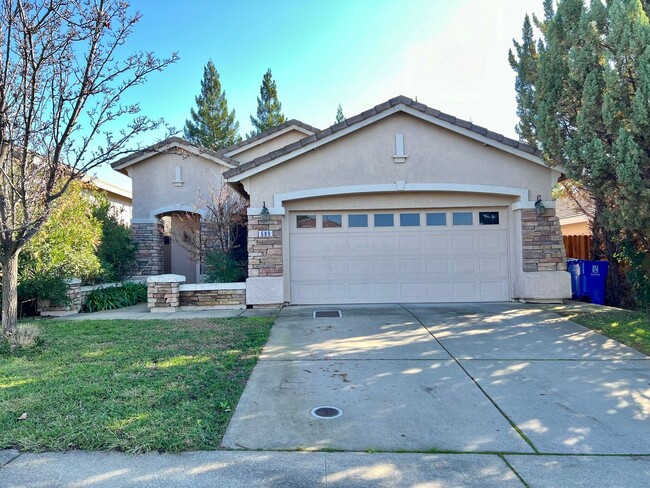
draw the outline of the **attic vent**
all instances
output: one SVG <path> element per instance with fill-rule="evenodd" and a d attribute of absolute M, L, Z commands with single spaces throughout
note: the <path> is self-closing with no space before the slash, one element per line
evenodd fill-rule
<path fill-rule="evenodd" d="M 342 314 L 340 310 L 321 310 L 317 311 L 313 311 L 313 318 L 338 318 L 342 317 Z"/>

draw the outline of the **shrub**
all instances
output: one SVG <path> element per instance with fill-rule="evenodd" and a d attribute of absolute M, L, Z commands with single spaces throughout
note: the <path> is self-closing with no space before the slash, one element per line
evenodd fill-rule
<path fill-rule="evenodd" d="M 56 275 L 62 277 L 75 277 L 84 280 L 92 279 L 101 272 L 101 264 L 96 254 L 102 234 L 102 223 L 93 216 L 94 201 L 85 193 L 81 182 L 73 182 L 62 197 L 58 199 L 48 220 L 34 237 L 29 241 L 20 255 L 19 281 L 34 275 Z"/>
<path fill-rule="evenodd" d="M 97 255 L 102 265 L 103 270 L 102 279 L 109 282 L 121 280 L 132 275 L 136 260 L 136 246 L 132 240 L 130 230 L 119 221 L 108 200 L 105 196 L 98 196 L 96 206 L 93 211 L 94 217 L 102 223 L 102 238 L 97 251 Z"/>
<path fill-rule="evenodd" d="M 120 285 L 107 288 L 98 289 L 93 291 L 87 296 L 84 308 L 84 312 L 93 312 L 120 308 L 134 305 L 147 300 L 147 285 L 142 283 L 132 283 L 128 282 Z"/>
<path fill-rule="evenodd" d="M 21 279 L 17 290 L 21 316 L 26 314 L 26 312 L 31 310 L 30 315 L 35 314 L 34 305 L 37 300 L 48 300 L 52 303 L 61 304 L 69 304 L 69 298 L 67 293 L 68 289 L 68 285 L 62 277 L 52 273 L 36 273 Z"/>
<path fill-rule="evenodd" d="M 244 267 L 245 263 L 237 262 L 232 256 L 227 253 L 217 251 L 206 254 L 205 261 L 205 269 L 206 281 L 216 283 L 228 283 L 245 281 L 246 277 L 246 272 Z"/>
<path fill-rule="evenodd" d="M 31 348 L 38 343 L 40 332 L 38 326 L 34 324 L 18 324 L 15 334 L 10 338 L 9 343 L 11 347 Z"/>

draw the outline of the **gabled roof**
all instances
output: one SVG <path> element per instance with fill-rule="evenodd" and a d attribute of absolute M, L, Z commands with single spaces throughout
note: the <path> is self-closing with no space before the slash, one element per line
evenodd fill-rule
<path fill-rule="evenodd" d="M 219 156 L 217 152 L 209 149 L 203 148 L 191 142 L 176 136 L 172 136 L 157 143 L 135 152 L 112 163 L 111 167 L 115 170 L 125 173 L 126 168 L 168 150 L 176 147 L 181 148 L 195 155 L 200 156 L 229 168 L 233 168 L 238 164 L 229 158 Z"/>
<path fill-rule="evenodd" d="M 436 125 L 476 140 L 485 144 L 519 156 L 535 163 L 546 166 L 540 157 L 541 153 L 538 149 L 464 120 L 429 107 L 404 96 L 398 96 L 359 114 L 305 138 L 228 170 L 223 175 L 231 182 L 239 181 L 246 177 L 260 172 L 322 145 L 335 140 L 345 135 L 398 112 L 403 112 L 431 122 Z"/>
<path fill-rule="evenodd" d="M 282 124 L 267 130 L 257 135 L 241 141 L 240 142 L 217 151 L 217 154 L 221 156 L 230 156 L 231 154 L 243 151 L 245 147 L 253 145 L 258 142 L 263 141 L 278 133 L 286 130 L 292 128 L 304 133 L 307 136 L 311 135 L 320 131 L 319 129 L 295 119 L 291 119 Z"/>

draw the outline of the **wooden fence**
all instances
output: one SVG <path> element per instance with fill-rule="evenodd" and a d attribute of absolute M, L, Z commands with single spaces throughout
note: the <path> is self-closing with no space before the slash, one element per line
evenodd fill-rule
<path fill-rule="evenodd" d="M 570 235 L 568 236 L 563 236 L 563 239 L 567 258 L 582 259 L 586 260 L 590 259 L 590 251 L 592 244 L 592 236 L 584 235 Z"/>

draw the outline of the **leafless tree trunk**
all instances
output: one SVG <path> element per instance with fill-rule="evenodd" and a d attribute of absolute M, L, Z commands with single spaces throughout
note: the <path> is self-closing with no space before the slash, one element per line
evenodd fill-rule
<path fill-rule="evenodd" d="M 18 253 L 2 260 L 1 263 L 3 272 L 2 277 L 2 286 L 3 290 L 2 297 L 2 320 L 5 335 L 9 337 L 15 334 L 17 323 L 17 306 L 18 262 Z"/>
<path fill-rule="evenodd" d="M 120 52 L 141 15 L 129 13 L 126 2 L 114 0 L 0 0 L 0 261 L 3 273 L 3 296 L 2 323 L 5 336 L 11 336 L 15 330 L 16 314 L 17 259 L 21 250 L 48 218 L 53 202 L 67 190 L 69 183 L 89 170 L 135 149 L 129 146 L 135 136 L 158 126 L 161 122 L 138 115 L 139 105 L 122 103 L 123 95 L 133 87 L 143 83 L 148 75 L 176 61 L 176 53 L 165 59 L 156 58 L 152 53 L 141 52 L 121 57 Z M 120 129 L 114 129 L 117 122 L 122 122 Z"/>

